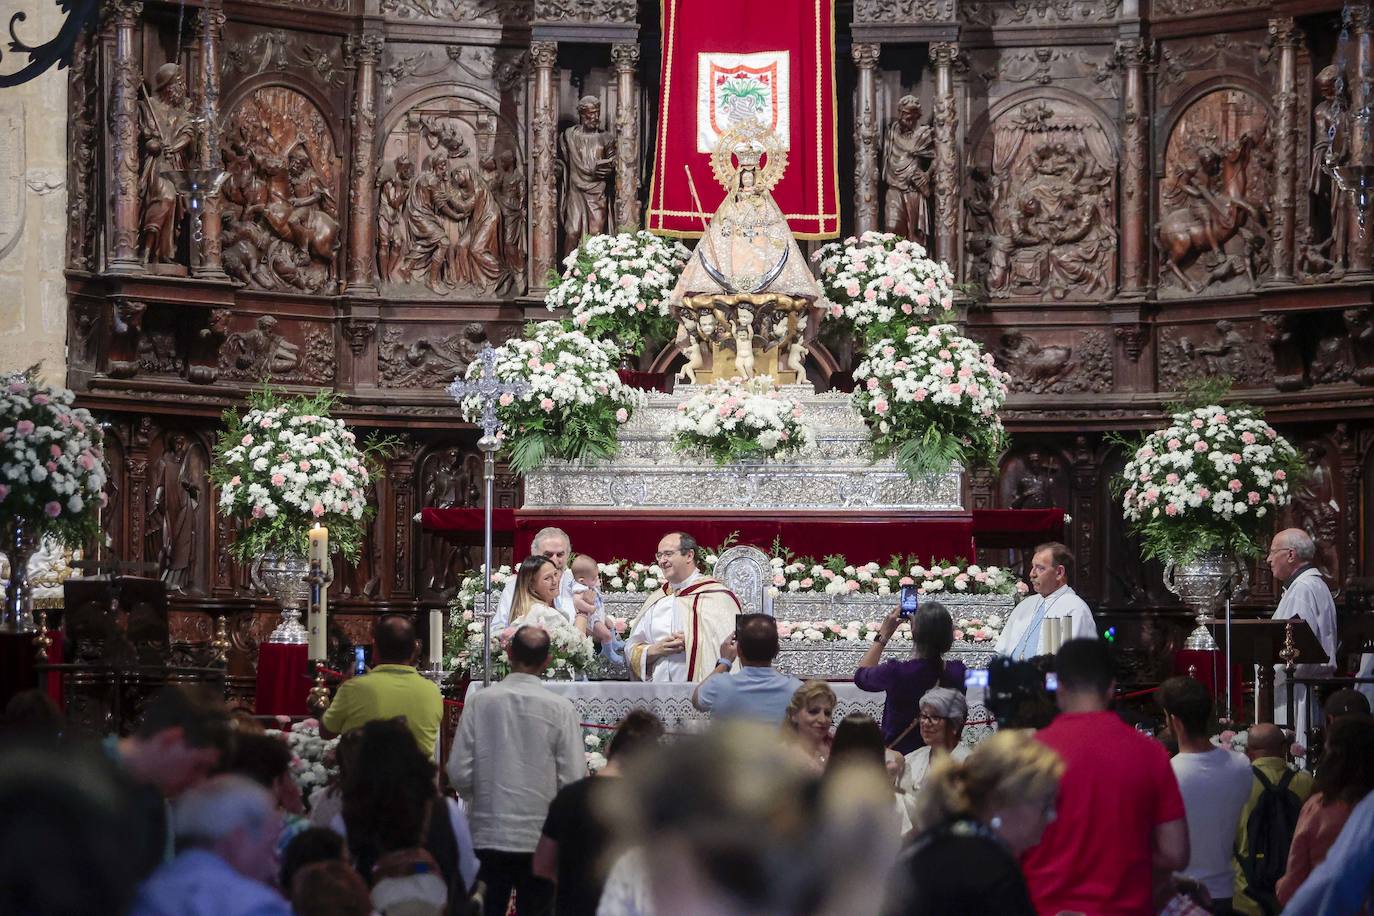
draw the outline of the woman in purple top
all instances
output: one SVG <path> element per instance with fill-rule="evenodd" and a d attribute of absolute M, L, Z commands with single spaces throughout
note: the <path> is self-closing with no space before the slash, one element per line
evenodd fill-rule
<path fill-rule="evenodd" d="M 922 746 L 923 742 L 916 724 L 920 698 L 932 687 L 949 687 L 964 693 L 965 665 L 959 661 L 945 662 L 941 656 L 951 648 L 953 640 L 953 623 L 949 612 L 939 603 L 929 603 L 921 607 L 910 621 L 913 638 L 913 653 L 911 659 L 880 662 L 881 653 L 902 621 L 899 610 L 895 609 L 884 619 L 878 635 L 859 664 L 854 677 L 854 685 L 867 692 L 886 691 L 882 727 L 886 745 L 906 754 Z"/>

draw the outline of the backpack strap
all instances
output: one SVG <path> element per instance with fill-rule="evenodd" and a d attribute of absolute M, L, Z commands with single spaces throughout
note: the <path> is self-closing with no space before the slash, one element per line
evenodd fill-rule
<path fill-rule="evenodd" d="M 1252 765 L 1251 769 L 1255 776 L 1259 781 L 1264 790 L 1269 790 L 1274 788 L 1274 784 L 1270 781 L 1260 768 Z M 1291 775 L 1291 771 L 1284 776 L 1285 780 Z M 1281 780 L 1282 785 L 1284 780 Z"/>
<path fill-rule="evenodd" d="M 1285 768 L 1285 772 L 1277 784 L 1277 788 L 1281 790 L 1287 790 L 1291 782 L 1295 775 L 1295 771 L 1291 769 Z"/>

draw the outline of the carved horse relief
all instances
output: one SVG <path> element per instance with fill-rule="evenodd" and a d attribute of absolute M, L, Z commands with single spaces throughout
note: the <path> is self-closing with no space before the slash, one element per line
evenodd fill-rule
<path fill-rule="evenodd" d="M 1241 90 L 1227 89 L 1206 94 L 1189 106 L 1174 128 L 1166 150 L 1164 182 L 1161 191 L 1162 217 L 1156 226 L 1155 241 L 1161 260 L 1161 287 L 1193 294 L 1215 285 L 1223 292 L 1255 287 L 1268 266 L 1268 219 L 1262 204 L 1256 202 L 1267 186 L 1268 116 L 1260 100 Z"/>

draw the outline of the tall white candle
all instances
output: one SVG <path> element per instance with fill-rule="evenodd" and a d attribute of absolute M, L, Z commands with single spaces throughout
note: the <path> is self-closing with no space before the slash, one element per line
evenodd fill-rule
<path fill-rule="evenodd" d="M 429 650 L 428 657 L 432 667 L 438 667 L 442 665 L 443 649 L 443 609 L 431 609 L 429 613 Z"/>
<path fill-rule="evenodd" d="M 318 602 L 311 607 L 308 616 L 308 657 L 312 660 L 325 660 L 327 656 L 327 586 L 322 583 L 312 589 L 312 595 L 317 587 L 318 593 Z M 313 570 L 317 569 L 322 577 L 326 573 L 328 566 L 328 529 L 320 525 L 316 524 L 309 534 L 309 559 Z"/>

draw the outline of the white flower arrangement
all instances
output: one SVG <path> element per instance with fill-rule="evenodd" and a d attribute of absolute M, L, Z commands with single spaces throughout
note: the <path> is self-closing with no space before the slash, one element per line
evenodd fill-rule
<path fill-rule="evenodd" d="M 106 500 L 103 490 L 106 481 L 101 430 L 88 410 L 73 407 L 75 396 L 68 388 L 38 384 L 36 366 L 24 373 L 11 373 L 0 379 L 0 527 L 22 526 L 36 539 L 47 538 L 65 546 L 77 547 L 98 534 L 97 510 Z"/>
<path fill-rule="evenodd" d="M 783 458 L 815 443 L 814 431 L 802 420 L 803 412 L 800 403 L 780 391 L 767 375 L 748 380 L 734 378 L 715 382 L 679 405 L 670 427 L 675 447 L 681 451 L 706 455 L 722 465 L 732 461 Z"/>
<path fill-rule="evenodd" d="M 880 634 L 881 623 L 852 620 L 842 622 L 829 618 L 816 621 L 778 621 L 779 640 L 796 647 L 820 645 L 829 642 L 869 643 Z M 984 618 L 959 617 L 953 620 L 955 640 L 973 643 L 984 643 L 996 640 L 1005 622 L 1001 616 L 994 614 Z M 890 641 L 897 644 L 910 644 L 912 640 L 910 622 L 902 621 Z"/>
<path fill-rule="evenodd" d="M 856 386 L 851 400 L 870 427 L 875 455 L 893 455 L 899 466 L 913 476 L 946 472 L 953 463 L 967 466 L 993 463 L 1004 448 L 1006 436 L 998 413 L 1007 395 L 1006 375 L 998 369 L 978 343 L 959 334 L 955 325 L 942 324 L 924 328 L 912 327 L 901 340 L 880 340 L 868 350 L 867 356 L 854 371 Z"/>
<path fill-rule="evenodd" d="M 548 310 L 568 309 L 573 325 L 595 339 L 615 341 L 626 353 L 638 353 L 646 338 L 667 339 L 673 334 L 673 323 L 669 315 L 668 298 L 691 252 L 682 243 L 641 231 L 587 237 L 563 260 L 565 271 L 544 297 Z"/>
<path fill-rule="evenodd" d="M 579 631 L 571 624 L 561 620 L 548 619 L 538 625 L 548 633 L 550 638 L 550 661 L 544 673 L 545 678 L 564 678 L 584 673 L 592 667 L 596 658 L 595 646 L 590 636 Z M 514 627 L 509 627 L 492 637 L 499 645 L 499 662 L 508 669 L 510 664 L 504 648 L 516 631 Z M 493 645 L 493 653 L 495 658 L 497 646 Z"/>
<path fill-rule="evenodd" d="M 583 731 L 584 751 L 588 772 L 595 773 L 604 767 L 608 762 L 605 754 L 613 730 L 591 729 L 583 725 Z"/>
<path fill-rule="evenodd" d="M 368 486 L 381 472 L 381 457 L 391 449 L 391 440 L 372 439 L 360 446 L 344 422 L 328 416 L 335 403 L 335 395 L 322 390 L 313 396 L 282 401 L 268 388 L 250 395 L 250 409 L 241 414 L 231 410 L 225 413 L 225 428 L 216 447 L 210 475 L 219 489 L 219 512 L 243 522 L 230 551 L 247 562 L 267 552 L 304 553 L 309 529 L 316 523 L 329 527 L 330 543 L 350 561 L 356 561 L 366 522 L 374 511 L 367 501 Z"/>
<path fill-rule="evenodd" d="M 924 246 L 893 234 L 871 231 L 822 246 L 811 258 L 817 263 L 818 278 L 831 305 L 829 318 L 847 320 L 869 344 L 886 337 L 900 339 L 908 327 L 947 317 L 953 308 L 954 275 L 946 264 L 929 258 Z"/>
<path fill-rule="evenodd" d="M 338 773 L 337 754 L 338 738 L 326 740 L 320 736 L 318 719 L 309 718 L 295 723 L 287 730 L 268 729 L 265 733 L 270 736 L 281 738 L 292 752 L 291 774 L 300 787 L 304 798 L 310 798 L 312 791 L 323 786 Z"/>
<path fill-rule="evenodd" d="M 620 351 L 614 343 L 594 340 L 562 322 L 548 321 L 528 324 L 523 338 L 512 338 L 497 348 L 495 372 L 502 381 L 527 381 L 528 389 L 522 396 L 504 394 L 497 411 L 509 438 L 511 468 L 520 474 L 539 466 L 547 458 L 574 460 L 611 457 L 618 450 L 617 431 L 644 401 L 644 394 L 621 383 L 617 370 Z M 473 394 L 460 402 L 465 418 L 474 422 L 481 414 L 481 401 Z M 475 381 L 483 372 L 483 363 L 475 360 L 466 371 L 466 380 Z"/>
<path fill-rule="evenodd" d="M 480 568 L 465 575 L 449 605 L 448 625 L 444 640 L 444 658 L 450 670 L 471 671 L 479 669 L 482 657 L 482 634 L 485 626 L 478 613 L 484 601 L 484 569 Z M 510 566 L 502 565 L 492 571 L 493 614 L 506 584 L 515 574 Z"/>
<path fill-rule="evenodd" d="M 1119 479 L 1124 516 L 1132 531 L 1140 535 L 1145 556 L 1181 562 L 1213 550 L 1232 552 L 1242 557 L 1262 554 L 1262 540 L 1277 512 L 1291 501 L 1293 476 L 1302 472 L 1303 465 L 1294 447 L 1249 407 L 1212 405 L 1174 412 L 1167 427 L 1149 434 L 1135 451 Z"/>
<path fill-rule="evenodd" d="M 602 580 L 609 591 L 631 593 L 649 593 L 661 587 L 664 581 L 662 571 L 657 565 L 652 564 L 632 563 L 624 560 L 598 564 Z"/>

